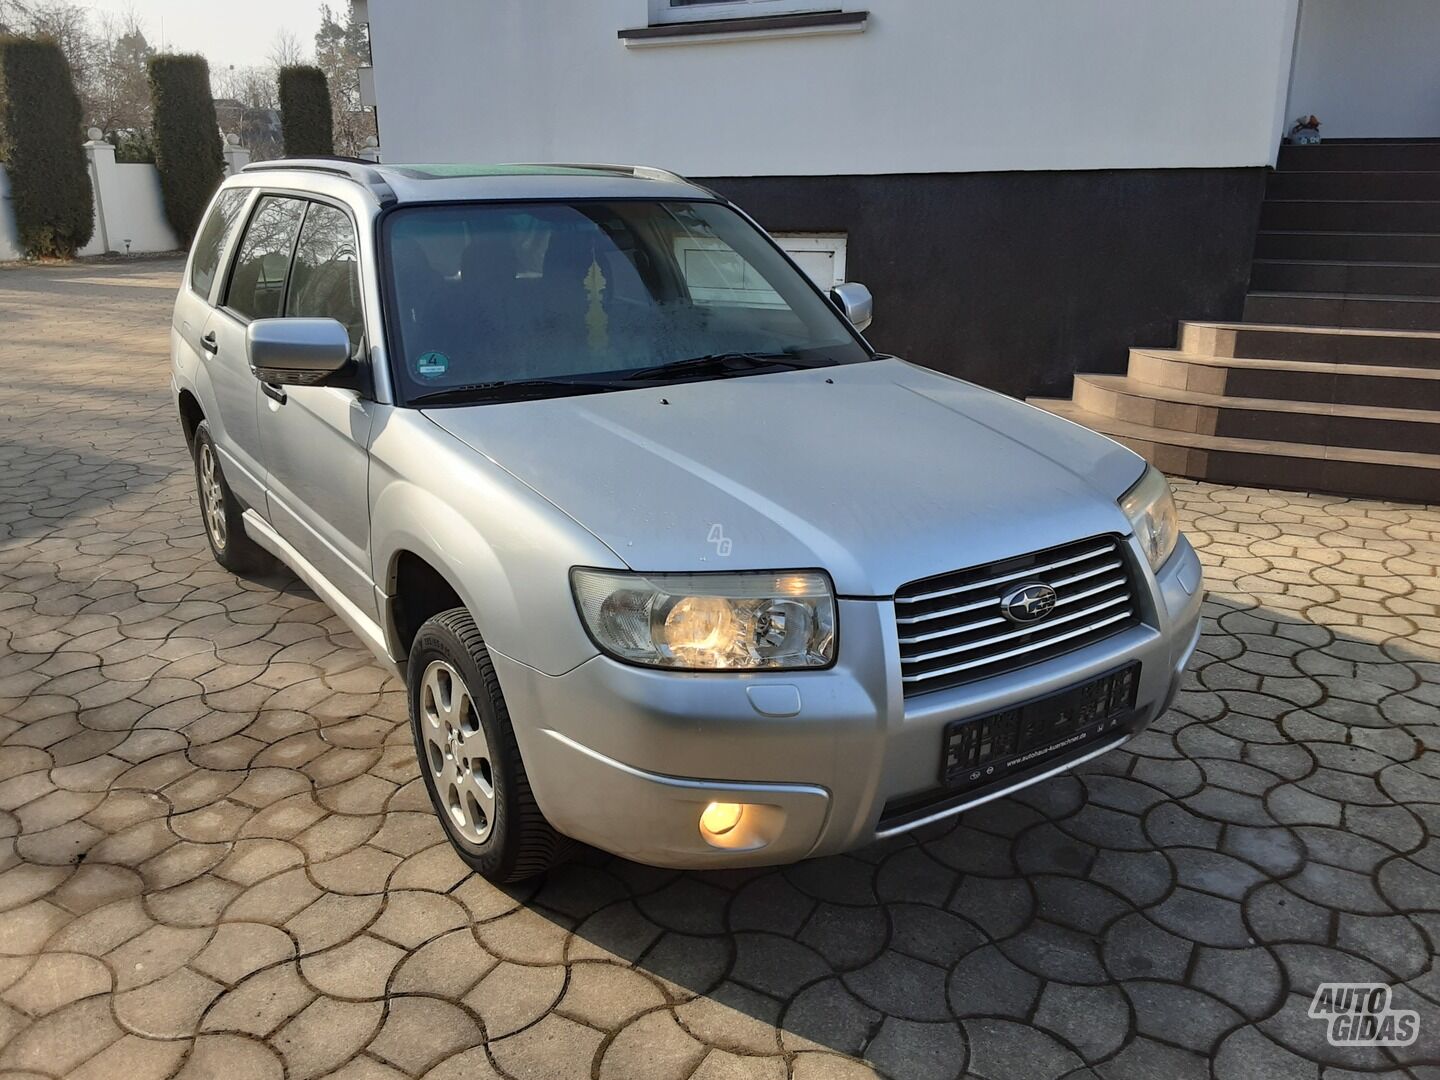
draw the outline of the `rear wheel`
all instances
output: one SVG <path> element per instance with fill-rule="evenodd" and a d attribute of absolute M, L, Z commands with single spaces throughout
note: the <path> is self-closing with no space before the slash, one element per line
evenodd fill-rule
<path fill-rule="evenodd" d="M 478 630 L 466 609 L 457 608 L 439 614 L 422 625 L 412 645 L 408 663 L 409 704 L 417 754 L 430 798 L 449 840 L 464 861 L 484 877 L 496 882 L 518 881 L 539 874 L 566 857 L 574 844 L 551 827 L 535 802 L 494 669 Z"/>
<path fill-rule="evenodd" d="M 207 538 L 214 558 L 224 568 L 234 573 L 251 573 L 269 569 L 274 565 L 271 556 L 245 533 L 242 517 L 243 509 L 226 482 L 221 468 L 219 456 L 207 422 L 202 420 L 196 427 L 192 443 L 198 495 Z"/>

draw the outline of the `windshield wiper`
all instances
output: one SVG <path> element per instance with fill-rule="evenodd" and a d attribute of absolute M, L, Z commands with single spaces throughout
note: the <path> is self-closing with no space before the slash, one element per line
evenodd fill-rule
<path fill-rule="evenodd" d="M 407 403 L 412 406 L 435 405 L 512 397 L 521 398 L 560 396 L 575 392 L 599 392 L 619 388 L 616 382 L 588 379 L 528 379 L 522 380 L 483 382 L 443 388 L 413 397 Z"/>
<path fill-rule="evenodd" d="M 622 377 L 626 381 L 643 381 L 687 374 L 723 373 L 761 368 L 787 367 L 802 368 L 834 365 L 834 361 L 827 358 L 802 358 L 792 350 L 770 352 L 735 351 L 714 353 L 669 362 L 635 370 Z"/>
<path fill-rule="evenodd" d="M 624 375 L 607 378 L 546 378 L 484 382 L 441 388 L 411 398 L 408 403 L 412 406 L 459 404 L 481 400 L 516 399 L 561 396 L 575 392 L 589 393 L 632 388 L 632 383 L 659 380 L 681 375 L 721 374 L 756 369 L 831 367 L 837 362 L 827 357 L 807 358 L 788 350 L 773 352 L 720 352 L 665 363 L 632 371 Z"/>

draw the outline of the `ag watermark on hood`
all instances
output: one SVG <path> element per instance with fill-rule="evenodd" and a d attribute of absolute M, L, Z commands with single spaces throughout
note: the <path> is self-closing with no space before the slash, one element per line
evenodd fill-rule
<path fill-rule="evenodd" d="M 1308 1010 L 1310 1018 L 1326 1021 L 1327 1027 L 1327 1041 L 1333 1046 L 1377 1047 L 1386 1046 L 1409 1046 L 1416 1041 L 1419 1031 L 1419 1016 L 1415 1010 L 1391 1008 L 1391 987 L 1380 983 L 1324 983 L 1319 986 Z"/>

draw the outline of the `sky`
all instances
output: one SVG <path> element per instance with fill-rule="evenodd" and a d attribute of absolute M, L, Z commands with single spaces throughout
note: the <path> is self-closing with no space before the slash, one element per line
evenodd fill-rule
<path fill-rule="evenodd" d="M 78 0 L 84 6 L 101 13 L 123 14 L 132 10 L 138 16 L 151 43 L 158 47 L 162 40 L 171 52 L 198 52 L 206 56 L 213 71 L 229 65 L 241 67 L 264 64 L 276 33 L 283 28 L 294 33 L 307 53 L 313 52 L 313 41 L 320 22 L 319 12 L 320 0 L 245 0 L 240 4 L 209 0 Z M 346 10 L 346 0 L 331 0 L 331 9 Z"/>

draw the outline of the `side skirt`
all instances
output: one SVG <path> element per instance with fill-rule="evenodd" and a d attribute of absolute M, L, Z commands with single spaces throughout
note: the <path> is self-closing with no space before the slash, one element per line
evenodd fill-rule
<path fill-rule="evenodd" d="M 254 541 L 288 566 L 331 608 L 380 660 L 383 666 L 404 678 L 404 664 L 391 655 L 383 628 L 331 585 L 328 579 L 252 509 L 245 509 L 242 519 L 247 533 Z"/>

